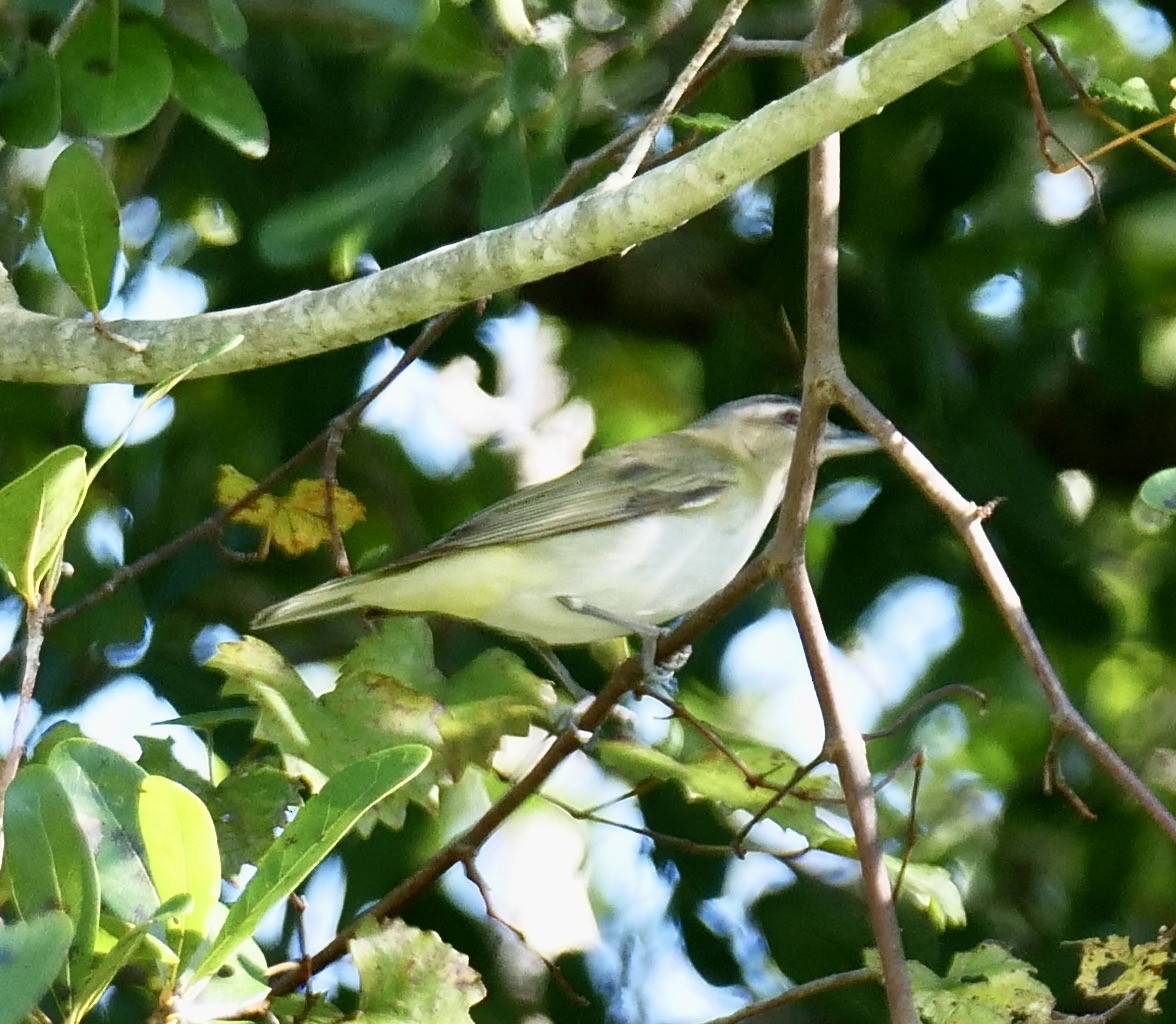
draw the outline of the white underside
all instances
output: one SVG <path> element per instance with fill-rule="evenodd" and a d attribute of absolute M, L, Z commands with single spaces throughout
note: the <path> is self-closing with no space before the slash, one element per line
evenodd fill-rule
<path fill-rule="evenodd" d="M 657 626 L 693 609 L 728 583 L 751 555 L 775 508 L 773 498 L 755 505 L 730 494 L 711 505 L 682 512 L 647 517 L 508 547 L 494 546 L 450 554 L 364 585 L 363 603 L 402 612 L 432 612 L 473 620 L 503 632 L 530 636 L 553 645 L 576 644 L 626 635 L 633 630 L 563 606 L 559 598 L 572 598 L 626 620 Z"/>

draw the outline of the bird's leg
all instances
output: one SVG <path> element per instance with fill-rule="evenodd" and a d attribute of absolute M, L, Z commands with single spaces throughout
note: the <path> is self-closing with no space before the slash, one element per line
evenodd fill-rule
<path fill-rule="evenodd" d="M 562 684 L 572 697 L 575 702 L 581 703 L 592 698 L 593 694 L 582 686 L 574 679 L 565 665 L 560 660 L 551 646 L 537 639 L 527 637 L 527 643 L 535 653 L 545 664 L 554 675 L 557 681 Z"/>
<path fill-rule="evenodd" d="M 676 653 L 663 669 L 657 662 L 657 643 L 666 632 L 662 627 L 616 615 L 573 596 L 561 596 L 556 599 L 565 607 L 574 612 L 587 615 L 618 626 L 641 638 L 641 661 L 644 680 L 665 683 L 672 681 L 675 672 L 684 665 L 690 653 L 688 647 Z"/>

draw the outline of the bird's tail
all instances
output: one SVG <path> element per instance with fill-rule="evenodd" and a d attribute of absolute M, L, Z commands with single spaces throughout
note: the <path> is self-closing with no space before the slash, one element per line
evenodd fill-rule
<path fill-rule="evenodd" d="M 259 629 L 290 624 L 361 608 L 367 606 L 356 596 L 360 589 L 356 584 L 357 577 L 348 577 L 331 581 L 288 599 L 265 608 L 254 617 L 250 628 Z"/>

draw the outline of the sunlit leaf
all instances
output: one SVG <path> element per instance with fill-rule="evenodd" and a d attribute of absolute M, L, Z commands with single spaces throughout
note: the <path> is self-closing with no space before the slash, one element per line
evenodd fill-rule
<path fill-rule="evenodd" d="M 324 480 L 299 480 L 294 483 L 288 494 L 280 497 L 268 494 L 262 494 L 230 516 L 233 521 L 260 527 L 264 532 L 263 551 L 272 543 L 291 556 L 301 555 L 331 541 L 325 506 L 326 485 Z M 222 508 L 237 502 L 256 485 L 255 481 L 228 465 L 222 465 L 219 469 L 215 500 Z M 341 533 L 364 519 L 367 510 L 353 493 L 336 486 L 334 497 L 335 521 Z"/>
<path fill-rule="evenodd" d="M 443 689 L 444 679 L 432 663 L 431 635 L 422 620 L 398 618 L 385 621 L 377 634 L 360 643 L 344 662 L 335 687 L 321 698 L 315 698 L 297 672 L 270 646 L 253 637 L 221 644 L 207 666 L 227 675 L 222 694 L 243 696 L 260 709 L 254 737 L 276 746 L 288 773 L 303 778 L 313 791 L 320 789 L 326 780 L 356 759 L 395 745 L 418 742 L 438 751 L 443 743 L 437 722 L 444 709 L 430 691 Z M 427 769 L 377 807 L 379 818 L 392 829 L 401 827 L 410 800 L 435 811 L 438 785 L 445 762 L 436 758 Z"/>
<path fill-rule="evenodd" d="M 468 957 L 449 946 L 435 932 L 423 931 L 398 920 L 379 923 L 369 919 L 362 922 L 348 947 L 360 976 L 359 1010 L 363 1019 L 414 1024 L 467 1024 L 473 1022 L 468 1009 L 486 997 L 486 990 L 477 972 L 470 967 Z"/>
<path fill-rule="evenodd" d="M 213 973 L 243 941 L 247 940 L 266 911 L 278 901 L 289 895 L 329 853 L 367 810 L 422 771 L 432 755 L 426 747 L 413 744 L 386 749 L 354 762 L 331 778 L 319 793 L 312 797 L 257 864 L 257 871 L 232 906 L 218 935 L 193 966 L 193 978 L 197 980 Z"/>
<path fill-rule="evenodd" d="M 182 1002 L 184 1017 L 175 1024 L 202 1024 L 219 1019 L 235 1019 L 246 1016 L 256 1016 L 264 1007 L 270 991 L 267 973 L 268 965 L 264 955 L 252 938 L 245 938 L 211 976 L 185 993 Z M 218 903 L 211 911 L 208 923 L 209 934 L 218 934 L 228 916 L 228 908 Z M 309 1019 L 300 1024 L 310 1024 Z"/>
<path fill-rule="evenodd" d="M 1075 983 L 1082 992 L 1093 998 L 1119 998 L 1138 992 L 1143 998 L 1144 1012 L 1159 1013 L 1161 1008 L 1156 999 L 1168 986 L 1164 974 L 1173 960 L 1170 935 L 1163 934 L 1155 940 L 1133 945 L 1126 936 L 1114 935 L 1104 938 L 1087 938 L 1078 943 L 1081 949 L 1079 975 Z"/>
<path fill-rule="evenodd" d="M 1139 494 L 1141 500 L 1151 507 L 1163 512 L 1176 513 L 1176 467 L 1161 470 L 1149 477 L 1141 486 Z"/>
<path fill-rule="evenodd" d="M 95 864 L 68 799 L 54 773 L 45 765 L 31 764 L 20 769 L 7 792 L 4 805 L 4 868 L 10 888 L 11 902 L 21 919 L 30 920 L 54 911 L 65 911 L 73 925 L 73 936 L 61 981 L 66 992 L 77 988 L 90 969 L 98 929 L 99 885 Z"/>
<path fill-rule="evenodd" d="M 491 759 L 505 735 L 526 736 L 533 724 L 546 718 L 556 703 L 555 693 L 550 683 L 530 671 L 518 656 L 500 649 L 491 649 L 470 662 L 450 678 L 444 696 L 444 710 L 437 722 L 443 741 L 442 751 L 450 776 L 456 780 L 471 765 L 490 766 Z"/>
<path fill-rule="evenodd" d="M 183 912 L 171 915 L 167 922 L 168 943 L 177 955 L 178 967 L 182 969 L 206 934 L 210 910 L 218 901 L 220 890 L 220 863 L 214 826 L 206 806 L 196 795 L 174 781 L 158 776 L 147 776 L 140 785 L 138 811 L 147 867 L 152 881 L 162 900 L 187 894 L 191 901 Z"/>
<path fill-rule="evenodd" d="M 97 866 L 103 904 L 123 920 L 135 925 L 150 920 L 161 900 L 149 874 L 138 811 L 139 788 L 148 775 L 142 768 L 112 749 L 87 739 L 69 739 L 55 745 L 47 763 L 61 783 L 79 820 L 86 823 L 84 832 Z"/>
<path fill-rule="evenodd" d="M 297 786 L 287 775 L 275 767 L 262 764 L 241 769 L 227 776 L 207 797 L 210 813 L 216 826 L 221 859 L 221 870 L 224 877 L 233 878 L 244 863 L 256 863 L 272 842 L 276 830 L 286 825 L 289 811 L 301 805 L 301 799 Z"/>
<path fill-rule="evenodd" d="M 1054 1005 L 1054 999 L 1048 988 L 1034 977 L 1034 968 L 993 943 L 983 943 L 974 949 L 955 955 L 945 976 L 941 978 L 918 961 L 908 961 L 916 1006 L 924 1024 L 1048 1024 Z M 865 965 L 881 977 L 880 963 L 876 951 L 867 950 Z"/>
<path fill-rule="evenodd" d="M 1112 101 L 1133 110 L 1151 113 L 1159 113 L 1159 108 L 1149 87 L 1142 77 L 1135 76 L 1124 81 L 1120 84 L 1110 79 L 1100 77 L 1091 82 L 1087 89 L 1091 96 Z"/>
<path fill-rule="evenodd" d="M 941 866 L 910 862 L 903 873 L 903 883 L 900 897 L 904 902 L 908 902 L 927 915 L 936 929 L 943 930 L 949 927 L 957 928 L 966 925 L 966 915 L 961 892 L 948 871 Z M 885 856 L 885 861 L 892 883 L 896 881 L 901 864 L 899 857 Z"/>
<path fill-rule="evenodd" d="M 97 1003 L 122 969 L 128 965 L 145 944 L 150 947 L 148 931 L 152 924 L 173 914 L 182 913 L 188 908 L 189 899 L 185 896 L 175 898 L 157 909 L 146 919 L 124 933 L 110 950 L 104 954 L 86 978 L 76 996 L 67 1024 L 79 1024 Z"/>
<path fill-rule="evenodd" d="M 80 512 L 87 485 L 85 450 L 78 446 L 69 446 L 57 450 L 0 490 L 0 566 L 9 584 L 30 605 L 35 604 L 46 576 L 59 564 L 67 531 Z"/>

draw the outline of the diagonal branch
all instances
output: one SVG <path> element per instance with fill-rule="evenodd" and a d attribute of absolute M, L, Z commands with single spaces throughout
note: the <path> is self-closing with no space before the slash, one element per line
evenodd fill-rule
<path fill-rule="evenodd" d="M 247 341 L 203 372 L 227 373 L 278 363 L 359 343 L 470 301 L 579 266 L 669 232 L 830 135 L 848 128 L 1060 5 L 1063 0 L 949 0 L 942 7 L 758 112 L 699 148 L 616 189 L 595 192 L 517 224 L 464 239 L 368 277 L 250 307 L 169 320 L 116 322 L 117 333 L 147 345 L 144 353 L 125 352 L 94 333 L 91 323 L 17 310 L 4 313 L 4 338 L 0 346 L 0 380 L 73 384 L 106 381 L 153 382 L 181 368 L 225 338 L 241 333 Z"/>
<path fill-rule="evenodd" d="M 1023 607 L 1019 596 L 983 528 L 985 509 L 964 498 L 936 468 L 842 373 L 833 383 L 838 400 L 860 424 L 880 440 L 890 455 L 948 520 L 964 542 L 977 569 L 1045 696 L 1055 736 L 1070 736 L 1104 769 L 1117 785 L 1141 806 L 1172 843 L 1176 845 L 1176 817 L 1107 742 L 1093 729 L 1070 700 Z M 1046 779 L 1064 789 L 1064 780 L 1059 781 L 1055 757 L 1051 774 Z"/>

